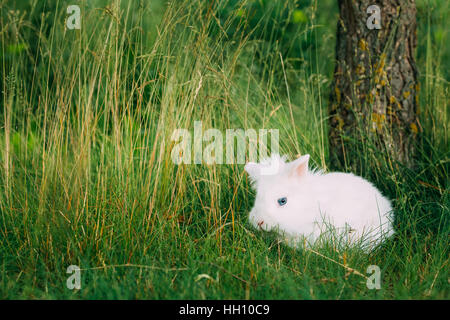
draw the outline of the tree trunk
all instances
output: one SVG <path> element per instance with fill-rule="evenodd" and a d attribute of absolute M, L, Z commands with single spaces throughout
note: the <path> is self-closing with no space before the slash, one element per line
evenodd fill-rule
<path fill-rule="evenodd" d="M 337 30 L 336 63 L 333 88 L 330 99 L 330 154 L 333 163 L 340 165 L 354 163 L 355 155 L 350 154 L 355 141 L 366 143 L 374 142 L 376 149 L 387 153 L 394 159 L 411 167 L 416 137 L 420 127 L 417 116 L 418 112 L 418 85 L 414 54 L 416 43 L 416 9 L 414 0 L 338 0 L 340 13 Z M 381 21 L 374 21 L 369 25 L 368 21 L 374 12 L 366 13 L 371 4 L 380 8 Z M 374 28 L 374 22 L 380 24 L 380 29 Z"/>

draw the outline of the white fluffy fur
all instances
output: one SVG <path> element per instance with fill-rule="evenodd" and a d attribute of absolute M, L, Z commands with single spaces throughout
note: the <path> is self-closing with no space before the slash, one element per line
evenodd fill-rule
<path fill-rule="evenodd" d="M 309 154 L 289 163 L 285 163 L 285 158 L 275 154 L 271 158 L 263 160 L 259 163 L 247 163 L 245 168 L 257 193 L 254 206 L 249 215 L 250 223 L 257 228 L 261 228 L 266 231 L 274 230 L 288 238 L 291 244 L 297 244 L 299 239 L 306 239 L 309 244 L 315 243 L 324 232 L 326 228 L 332 226 L 334 234 L 338 234 L 340 239 L 345 239 L 347 244 L 359 243 L 362 248 L 369 249 L 379 244 L 393 234 L 391 214 L 392 209 L 390 201 L 381 194 L 379 190 L 366 180 L 351 173 L 334 172 L 325 174 L 321 171 L 315 171 L 308 168 Z M 261 175 L 262 169 L 275 164 L 279 166 L 276 174 L 266 175 Z M 280 206 L 276 200 L 286 196 L 287 202 L 284 206 Z"/>

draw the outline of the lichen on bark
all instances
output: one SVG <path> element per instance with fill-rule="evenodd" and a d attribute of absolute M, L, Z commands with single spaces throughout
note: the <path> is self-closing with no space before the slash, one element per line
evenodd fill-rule
<path fill-rule="evenodd" d="M 418 77 L 414 56 L 416 44 L 416 9 L 414 0 L 359 0 L 339 0 L 340 17 L 338 23 L 336 49 L 336 62 L 333 85 L 330 96 L 329 112 L 330 116 L 330 152 L 332 161 L 342 164 L 351 162 L 347 155 L 351 147 L 351 141 L 372 138 L 379 149 L 388 153 L 391 158 L 411 167 L 415 143 L 420 127 L 418 120 Z M 368 7 L 375 4 L 381 9 L 381 29 L 369 29 L 366 24 L 370 14 L 366 12 Z M 365 128 L 364 135 L 360 129 Z"/>

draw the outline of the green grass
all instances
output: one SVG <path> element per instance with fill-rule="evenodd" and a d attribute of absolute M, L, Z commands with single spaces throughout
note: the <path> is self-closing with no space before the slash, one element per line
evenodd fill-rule
<path fill-rule="evenodd" d="M 131 4 L 127 2 L 82 1 L 82 30 L 65 30 L 67 2 L 32 1 L 25 7 L 10 1 L 0 3 L 1 67 L 2 88 L 0 116 L 0 299 L 34 298 L 47 299 L 126 299 L 130 298 L 163 299 L 449 299 L 449 284 L 448 93 L 449 48 L 446 18 L 449 13 L 447 1 L 418 1 L 418 64 L 422 89 L 420 97 L 422 131 L 414 169 L 404 168 L 364 142 L 361 154 L 352 155 L 360 161 L 359 174 L 374 182 L 394 202 L 397 235 L 374 253 L 365 254 L 354 248 L 338 251 L 330 245 L 306 250 L 289 248 L 272 236 L 252 229 L 246 219 L 255 198 L 242 165 L 174 165 L 170 157 L 172 132 L 178 128 L 193 128 L 194 121 L 202 120 L 204 128 L 276 128 L 280 130 L 280 150 L 292 158 L 301 153 L 311 153 L 314 164 L 328 169 L 327 100 L 332 75 L 337 5 L 312 2 L 297 8 L 293 1 L 281 4 L 284 9 L 268 7 L 252 16 L 254 2 L 209 4 L 205 1 L 154 1 Z M 66 268 L 74 263 L 82 268 L 82 289 L 73 291 L 66 289 Z M 365 278 L 367 266 L 376 264 L 382 269 L 382 289 L 368 291 Z"/>

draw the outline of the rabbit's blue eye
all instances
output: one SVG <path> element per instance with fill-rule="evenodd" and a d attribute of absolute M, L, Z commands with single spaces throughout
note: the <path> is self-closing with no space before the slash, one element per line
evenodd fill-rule
<path fill-rule="evenodd" d="M 287 202 L 287 198 L 286 197 L 281 197 L 283 198 L 279 198 L 277 201 L 280 206 L 284 206 Z"/>

